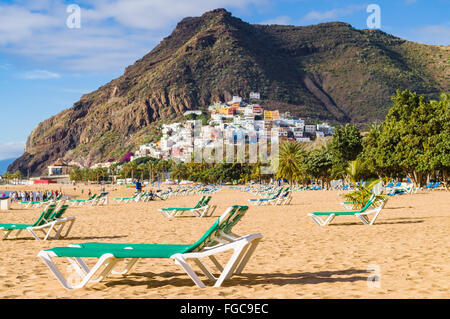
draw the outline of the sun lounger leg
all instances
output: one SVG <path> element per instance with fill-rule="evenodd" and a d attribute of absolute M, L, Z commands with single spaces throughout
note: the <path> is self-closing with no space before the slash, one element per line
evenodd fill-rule
<path fill-rule="evenodd" d="M 3 239 L 7 239 L 12 231 L 13 230 L 4 230 L 4 234 Z"/>
<path fill-rule="evenodd" d="M 209 258 L 214 264 L 217 269 L 221 272 L 223 271 L 223 267 L 222 266 L 218 261 L 212 254 L 210 257 L 209 255 Z"/>
<path fill-rule="evenodd" d="M 133 258 L 135 259 L 131 259 L 126 265 L 122 271 L 118 271 L 112 270 L 111 273 L 114 274 L 125 275 L 129 273 L 132 268 L 137 262 L 140 259 L 138 258 Z"/>
<path fill-rule="evenodd" d="M 35 233 L 31 227 L 28 227 L 27 229 L 34 238 L 39 241 L 40 240 L 39 236 Z"/>
<path fill-rule="evenodd" d="M 199 288 L 206 288 L 205 284 L 204 284 L 190 266 L 187 262 L 181 255 L 178 254 L 172 257 L 174 258 L 176 264 L 183 268 L 183 269 L 194 282 Z"/>
<path fill-rule="evenodd" d="M 334 214 L 330 214 L 328 218 L 325 220 L 323 220 L 319 217 L 313 214 L 307 214 L 320 226 L 325 226 L 329 224 L 334 218 L 335 216 Z"/>
<path fill-rule="evenodd" d="M 217 279 L 203 263 L 202 263 L 200 259 L 194 258 L 196 259 L 193 259 L 196 264 L 209 279 L 213 281 L 217 280 Z"/>
<path fill-rule="evenodd" d="M 235 272 L 237 274 L 241 274 L 247 263 L 257 247 L 261 239 L 260 237 L 252 242 L 250 247 L 249 247 L 245 256 L 242 260 Z"/>
<path fill-rule="evenodd" d="M 66 221 L 63 223 L 55 236 L 56 239 L 60 238 L 64 238 L 68 236 L 71 230 L 76 219 L 74 218 L 70 218 L 70 219 Z M 61 233 L 63 229 L 64 228 L 66 223 L 70 223 L 69 224 L 68 228 L 64 235 L 61 235 Z"/>
<path fill-rule="evenodd" d="M 234 248 L 234 251 L 230 259 L 224 269 L 219 278 L 216 282 L 214 286 L 215 287 L 220 287 L 224 281 L 232 275 L 234 271 L 237 266 L 237 262 L 242 258 L 241 256 L 245 247 L 246 246 L 241 246 L 243 247 Z"/>
<path fill-rule="evenodd" d="M 44 241 L 48 239 L 53 229 L 54 229 L 55 223 L 53 222 L 50 227 L 48 231 L 43 240 L 44 240 Z"/>
<path fill-rule="evenodd" d="M 91 279 L 90 281 L 95 283 L 100 282 L 104 279 L 109 275 L 111 274 L 112 270 L 118 262 L 118 260 L 114 258 L 110 260 L 108 261 L 110 262 L 105 262 L 105 266 L 104 268 L 97 277 L 96 279 Z"/>
<path fill-rule="evenodd" d="M 66 289 L 70 290 L 84 287 L 92 278 L 101 267 L 105 264 L 107 268 L 111 263 L 114 264 L 116 263 L 115 258 L 110 254 L 106 254 L 101 257 L 93 268 L 85 275 L 83 275 L 85 269 L 81 269 L 72 259 L 71 263 L 74 267 L 78 274 L 82 276 L 82 281 L 76 285 L 71 285 L 67 280 L 62 274 L 53 262 L 51 258 L 56 256 L 50 252 L 41 251 L 38 255 L 44 262 L 50 270 L 55 276 L 58 280 Z M 106 270 L 103 270 L 100 276 L 106 272 Z"/>
<path fill-rule="evenodd" d="M 84 273 L 85 275 L 89 273 L 90 272 L 90 268 L 88 266 L 81 257 L 74 257 L 73 259 L 74 261 Z"/>

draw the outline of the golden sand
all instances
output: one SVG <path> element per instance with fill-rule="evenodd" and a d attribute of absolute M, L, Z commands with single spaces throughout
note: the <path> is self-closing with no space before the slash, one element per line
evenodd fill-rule
<path fill-rule="evenodd" d="M 165 218 L 156 209 L 163 207 L 192 207 L 201 196 L 195 195 L 145 203 L 116 204 L 111 200 L 109 206 L 69 208 L 66 215 L 78 217 L 68 239 L 39 242 L 24 232 L 21 239 L 0 241 L 0 298 L 450 298 L 450 193 L 443 190 L 391 197 L 373 226 L 362 225 L 357 217 L 339 216 L 328 227 L 319 227 L 306 215 L 310 211 L 342 211 L 340 191 L 297 191 L 290 206 L 251 206 L 247 214 L 235 228 L 237 234 L 262 233 L 264 237 L 242 275 L 233 277 L 218 288 L 198 289 L 187 275 L 170 259 L 156 259 L 140 260 L 128 277 L 114 276 L 101 283 L 90 285 L 86 288 L 70 291 L 65 290 L 37 256 L 39 250 L 83 242 L 105 242 L 189 244 L 197 240 L 221 213 L 229 206 L 235 204 L 247 205 L 253 194 L 224 189 L 214 195 L 211 203 L 218 206 L 212 218 L 196 218 L 188 216 L 172 219 Z M 21 209 L 15 203 L 11 212 L 0 212 L 0 223 L 33 223 L 42 209 Z M 108 189 L 111 198 L 132 194 L 133 190 L 121 187 Z M 368 269 L 380 270 L 379 287 L 368 284 L 367 279 L 371 274 Z M 84 199 L 89 187 L 65 187 L 64 192 L 80 196 L 80 189 L 85 188 Z M 97 187 L 91 186 L 92 193 L 99 192 Z"/>

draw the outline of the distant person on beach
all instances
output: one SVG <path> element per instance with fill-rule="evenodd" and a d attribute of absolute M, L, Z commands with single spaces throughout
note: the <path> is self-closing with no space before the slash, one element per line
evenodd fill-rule
<path fill-rule="evenodd" d="M 142 190 L 142 185 L 139 180 L 139 178 L 135 183 L 136 188 L 136 192 L 140 193 Z"/>

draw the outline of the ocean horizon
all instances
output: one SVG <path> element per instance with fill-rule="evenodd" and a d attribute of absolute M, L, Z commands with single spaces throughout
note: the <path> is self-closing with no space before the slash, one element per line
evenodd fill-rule
<path fill-rule="evenodd" d="M 6 173 L 7 169 L 17 158 L 8 158 L 10 159 L 6 159 L 0 160 L 0 175 L 2 175 Z"/>

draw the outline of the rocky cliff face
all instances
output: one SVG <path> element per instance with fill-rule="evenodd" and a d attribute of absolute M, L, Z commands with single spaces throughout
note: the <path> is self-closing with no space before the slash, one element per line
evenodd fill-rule
<path fill-rule="evenodd" d="M 450 88 L 449 48 L 423 45 L 402 40 L 379 31 L 357 30 L 344 23 L 328 23 L 305 27 L 252 25 L 244 22 L 221 8 L 198 17 L 186 18 L 179 22 L 175 30 L 148 54 L 127 68 L 123 75 L 91 93 L 83 96 L 74 106 L 39 124 L 27 140 L 25 154 L 9 167 L 9 171 L 19 170 L 36 174 L 43 172 L 49 163 L 59 158 L 76 161 L 87 164 L 119 157 L 139 144 L 158 138 L 158 124 L 180 119 L 185 110 L 205 108 L 213 102 L 230 100 L 232 95 L 248 96 L 251 91 L 259 91 L 264 99 L 263 103 L 268 109 L 278 108 L 282 111 L 288 110 L 294 115 L 340 122 L 366 123 L 384 117 L 390 104 L 390 97 L 397 88 L 412 90 L 432 96 Z"/>

